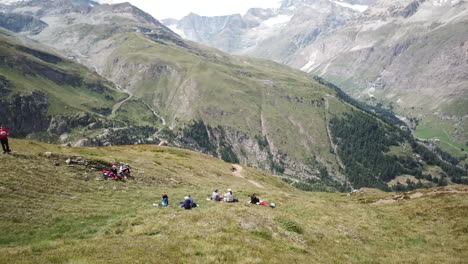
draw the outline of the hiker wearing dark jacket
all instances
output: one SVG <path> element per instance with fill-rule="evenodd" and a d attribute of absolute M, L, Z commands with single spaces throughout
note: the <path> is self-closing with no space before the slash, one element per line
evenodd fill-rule
<path fill-rule="evenodd" d="M 256 204 L 260 203 L 260 201 L 258 197 L 257 197 L 255 193 L 254 192 L 251 196 L 251 200 L 250 203 L 252 204 Z"/>
<path fill-rule="evenodd" d="M 2 147 L 3 150 L 3 154 L 10 153 L 11 151 L 9 147 L 8 138 L 9 134 L 9 130 L 5 128 L 2 126 L 0 126 L 0 140 Z"/>
<path fill-rule="evenodd" d="M 194 208 L 199 206 L 194 202 L 193 198 L 189 195 L 184 197 L 184 201 L 179 204 L 179 206 L 187 210 L 192 210 L 190 209 Z"/>

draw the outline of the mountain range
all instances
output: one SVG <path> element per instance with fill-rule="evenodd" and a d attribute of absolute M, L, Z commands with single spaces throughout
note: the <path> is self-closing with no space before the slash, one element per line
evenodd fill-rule
<path fill-rule="evenodd" d="M 460 160 L 448 164 L 426 150 L 406 132 L 406 126 L 385 110 L 357 103 L 334 85 L 322 79 L 271 61 L 241 56 L 235 56 L 183 39 L 150 15 L 128 3 L 110 5 L 87 1 L 49 0 L 44 1 L 32 0 L 1 6 L 0 21 L 7 21 L 1 26 L 11 31 L 2 31 L 2 57 L 7 63 L 2 64 L 1 72 L 4 104 L 9 107 L 5 112 L 17 113 L 13 117 L 3 114 L 0 121 L 7 124 L 18 135 L 64 145 L 83 146 L 135 144 L 147 143 L 183 147 L 207 153 L 227 161 L 252 166 L 289 179 L 296 185 L 309 190 L 345 190 L 367 186 L 389 189 L 388 182 L 400 176 L 409 175 L 428 178 L 428 185 L 451 181 L 457 183 L 464 182 L 466 172 L 456 166 Z M 20 125 L 12 118 L 23 119 L 25 124 L 41 124 L 29 127 Z M 33 121 L 27 118 L 32 113 L 41 115 Z M 17 104 L 17 100 L 24 101 L 30 109 Z M 35 109 L 36 105 L 40 105 L 40 112 Z M 42 92 L 40 96 L 29 93 Z"/>
<path fill-rule="evenodd" d="M 270 59 L 322 77 L 334 83 L 358 100 L 392 111 L 411 127 L 419 138 L 439 141 L 442 148 L 458 156 L 463 156 L 468 130 L 466 119 L 468 115 L 467 88 L 468 51 L 466 42 L 468 17 L 466 1 L 385 0 L 359 1 L 304 0 L 300 1 L 284 1 L 279 9 L 251 9 L 244 16 L 202 17 L 191 13 L 180 20 L 167 19 L 162 22 L 184 37 L 232 53 Z"/>
<path fill-rule="evenodd" d="M 110 5 L 88 0 L 32 0 L 0 4 L 0 124 L 9 128 L 11 153 L 0 155 L 0 263 L 308 263 L 461 263 L 468 257 L 466 249 L 468 229 L 468 160 L 447 153 L 438 142 L 420 140 L 411 133 L 411 122 L 404 122 L 383 103 L 371 100 L 356 100 L 326 78 L 265 59 L 230 54 L 183 38 L 145 12 L 127 3 Z M 127 179 L 111 180 L 102 173 L 119 164 L 131 170 Z M 212 192 L 231 193 L 239 202 L 211 201 Z M 367 1 L 335 1 L 334 6 L 352 6 L 362 13 Z M 338 33 L 359 15 L 352 10 L 348 21 L 333 30 Z M 292 11 L 294 5 L 305 4 L 310 1 L 284 1 L 284 7 Z M 169 206 L 162 206 L 161 197 L 167 197 Z M 260 203 L 248 203 L 255 194 Z M 181 202 L 197 206 L 182 208 Z M 464 109 L 455 103 L 454 109 Z"/>

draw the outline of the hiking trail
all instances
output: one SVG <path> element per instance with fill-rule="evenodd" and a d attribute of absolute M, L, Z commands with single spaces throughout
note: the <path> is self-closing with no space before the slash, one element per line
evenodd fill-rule
<path fill-rule="evenodd" d="M 263 185 L 253 180 L 250 180 L 246 178 L 243 174 L 244 168 L 241 166 L 237 164 L 232 164 L 232 175 L 242 178 L 247 179 L 250 183 L 259 188 L 265 188 Z"/>

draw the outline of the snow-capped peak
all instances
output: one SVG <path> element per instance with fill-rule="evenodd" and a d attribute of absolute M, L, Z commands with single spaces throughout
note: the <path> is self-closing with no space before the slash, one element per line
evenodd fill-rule
<path fill-rule="evenodd" d="M 432 1 L 433 5 L 437 6 L 441 6 L 448 3 L 452 5 L 454 5 L 461 1 L 459 0 L 434 0 Z"/>
<path fill-rule="evenodd" d="M 345 2 L 342 0 L 329 0 L 332 2 L 340 6 L 352 9 L 360 12 L 364 12 L 369 7 L 366 5 L 355 5 Z M 440 0 L 438 1 L 442 1 L 444 0 Z"/>
<path fill-rule="evenodd" d="M 22 0 L 0 0 L 0 4 L 10 5 L 14 3 L 24 1 Z"/>

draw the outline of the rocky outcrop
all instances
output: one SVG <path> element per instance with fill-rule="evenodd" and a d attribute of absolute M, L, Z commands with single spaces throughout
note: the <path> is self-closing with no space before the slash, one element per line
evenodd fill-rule
<path fill-rule="evenodd" d="M 24 95 L 14 94 L 10 96 L 0 97 L 0 123 L 9 128 L 13 137 L 23 137 L 30 133 L 42 131 L 46 131 L 50 122 L 50 118 L 47 113 L 50 103 L 48 97 L 45 93 L 35 91 Z"/>
<path fill-rule="evenodd" d="M 34 35 L 39 34 L 42 30 L 48 26 L 45 22 L 41 21 L 41 20 L 29 15 L 17 14 L 11 14 L 0 12 L 0 27 L 7 29 L 14 32 L 25 32 Z"/>
<path fill-rule="evenodd" d="M 177 137 L 168 144 L 171 145 L 186 148 L 209 154 L 228 162 L 242 164 L 263 170 L 273 174 L 280 175 L 291 176 L 297 178 L 313 180 L 319 178 L 320 172 L 314 165 L 317 161 L 312 162 L 313 164 L 302 163 L 296 160 L 289 158 L 288 154 L 270 147 L 270 143 L 266 137 L 258 136 L 253 137 L 237 130 L 233 128 L 219 126 L 215 127 L 206 124 L 202 121 L 193 121 L 184 128 L 175 132 Z"/>

